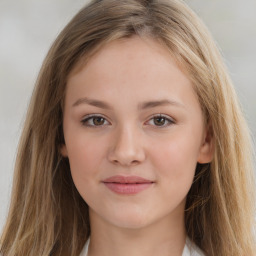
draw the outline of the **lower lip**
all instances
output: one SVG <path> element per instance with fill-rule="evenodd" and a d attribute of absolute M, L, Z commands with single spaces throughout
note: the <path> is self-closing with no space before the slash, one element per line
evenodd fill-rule
<path fill-rule="evenodd" d="M 119 194 L 124 194 L 129 195 L 136 194 L 148 188 L 154 184 L 152 183 L 135 183 L 129 184 L 125 183 L 106 183 L 108 182 L 104 183 L 107 187 L 108 188 L 112 191 Z"/>

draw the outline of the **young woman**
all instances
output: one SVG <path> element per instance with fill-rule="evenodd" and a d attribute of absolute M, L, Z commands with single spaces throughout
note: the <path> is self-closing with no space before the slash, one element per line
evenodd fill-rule
<path fill-rule="evenodd" d="M 104 0 L 92 2 L 78 13 L 60 34 L 50 50 L 44 62 L 33 94 L 19 148 L 15 171 L 11 205 L 7 221 L 1 237 L 1 255 L 70 255 L 74 256 L 137 255 L 185 256 L 189 255 L 230 256 L 252 255 L 255 251 L 255 231 L 254 184 L 249 133 L 240 109 L 237 98 L 218 51 L 206 29 L 195 15 L 183 2 L 175 0 Z"/>

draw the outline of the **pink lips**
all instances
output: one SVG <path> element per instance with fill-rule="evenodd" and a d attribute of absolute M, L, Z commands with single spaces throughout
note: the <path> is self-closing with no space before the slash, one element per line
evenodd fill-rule
<path fill-rule="evenodd" d="M 112 191 L 119 194 L 136 194 L 148 188 L 154 184 L 154 182 L 137 176 L 113 176 L 104 180 L 103 183 Z"/>

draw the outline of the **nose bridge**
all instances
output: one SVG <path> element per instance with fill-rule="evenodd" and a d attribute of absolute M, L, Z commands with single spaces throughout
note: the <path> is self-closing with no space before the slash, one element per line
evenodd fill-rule
<path fill-rule="evenodd" d="M 135 125 L 129 124 L 125 124 L 118 126 L 113 136 L 113 143 L 109 154 L 109 158 L 112 162 L 121 164 L 122 165 L 127 165 L 138 164 L 138 163 L 143 161 L 145 157 L 145 154 L 143 146 L 142 139 L 139 128 Z"/>

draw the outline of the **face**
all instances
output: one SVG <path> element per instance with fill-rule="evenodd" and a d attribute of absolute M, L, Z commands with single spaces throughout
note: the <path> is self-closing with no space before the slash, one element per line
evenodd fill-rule
<path fill-rule="evenodd" d="M 72 176 L 78 191 L 89 206 L 91 219 L 100 219 L 109 224 L 117 227 L 136 228 L 144 227 L 160 220 L 165 217 L 172 219 L 183 218 L 183 214 L 186 196 L 191 186 L 197 163 L 205 163 L 210 161 L 212 156 L 211 145 L 204 124 L 202 112 L 196 95 L 189 79 L 177 66 L 166 48 L 151 39 L 142 39 L 138 37 L 114 41 L 105 46 L 91 58 L 87 64 L 74 70 L 68 77 L 64 111 L 64 130 L 65 144 L 62 148 L 62 154 L 69 159 Z"/>

